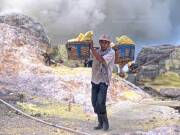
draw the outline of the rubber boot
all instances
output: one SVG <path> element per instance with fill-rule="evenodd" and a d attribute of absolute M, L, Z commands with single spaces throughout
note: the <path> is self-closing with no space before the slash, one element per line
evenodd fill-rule
<path fill-rule="evenodd" d="M 97 115 L 98 119 L 98 126 L 94 127 L 94 130 L 98 130 L 103 128 L 103 126 L 102 115 L 97 114 L 99 115 Z"/>
<path fill-rule="evenodd" d="M 103 130 L 106 131 L 109 129 L 109 124 L 107 116 L 107 113 L 106 113 L 102 115 L 103 125 Z"/>

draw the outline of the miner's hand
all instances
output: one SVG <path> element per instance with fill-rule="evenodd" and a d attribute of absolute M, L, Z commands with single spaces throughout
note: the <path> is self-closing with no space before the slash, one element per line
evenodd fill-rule
<path fill-rule="evenodd" d="M 93 47 L 93 39 L 90 44 L 90 49 L 94 48 Z"/>

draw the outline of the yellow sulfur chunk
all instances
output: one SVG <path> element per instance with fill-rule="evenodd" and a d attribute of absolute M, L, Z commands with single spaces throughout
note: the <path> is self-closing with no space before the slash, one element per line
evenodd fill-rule
<path fill-rule="evenodd" d="M 120 37 L 116 37 L 116 42 L 119 44 L 135 44 L 134 41 L 127 36 L 125 35 L 124 35 Z"/>
<path fill-rule="evenodd" d="M 82 41 L 87 41 L 92 40 L 93 36 L 93 31 L 88 31 L 87 33 L 86 31 L 84 38 L 82 38 Z"/>
<path fill-rule="evenodd" d="M 86 34 L 80 33 L 76 38 L 68 40 L 68 42 L 72 42 L 83 41 L 88 41 L 93 40 L 93 31 L 87 31 L 89 32 L 84 33 Z"/>
<path fill-rule="evenodd" d="M 81 40 L 83 39 L 85 35 L 82 33 L 81 32 L 77 38 L 75 38 L 79 41 L 83 41 Z"/>

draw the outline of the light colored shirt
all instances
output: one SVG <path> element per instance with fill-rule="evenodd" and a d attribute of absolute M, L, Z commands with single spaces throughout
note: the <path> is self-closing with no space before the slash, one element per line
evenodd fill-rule
<path fill-rule="evenodd" d="M 110 82 L 112 74 L 114 64 L 115 58 L 115 51 L 111 48 L 109 52 L 103 56 L 102 55 L 103 59 L 104 57 L 105 63 L 104 65 L 98 61 L 97 61 L 95 57 L 93 56 L 92 74 L 92 78 L 91 81 L 96 84 L 100 84 L 98 83 L 103 82 L 107 84 L 108 85 L 110 85 Z M 107 73 L 105 76 L 102 70 L 103 65 L 107 70 L 106 69 Z M 101 54 L 100 51 L 101 50 L 96 51 L 100 54 Z"/>

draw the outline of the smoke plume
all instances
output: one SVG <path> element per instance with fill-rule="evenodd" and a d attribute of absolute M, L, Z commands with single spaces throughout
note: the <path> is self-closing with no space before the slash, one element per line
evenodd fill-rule
<path fill-rule="evenodd" d="M 89 30 L 94 30 L 95 35 L 96 42 L 101 33 L 106 33 L 111 36 L 113 41 L 115 41 L 115 37 L 125 34 L 131 37 L 138 43 L 167 43 L 176 42 L 179 37 L 180 23 L 180 17 L 178 14 L 180 1 L 178 0 L 37 0 L 1 0 L 0 13 L 19 12 L 30 16 L 34 18 L 44 25 L 46 29 L 49 36 L 54 43 L 64 43 L 68 39 L 78 35 L 81 32 L 85 32 Z"/>

